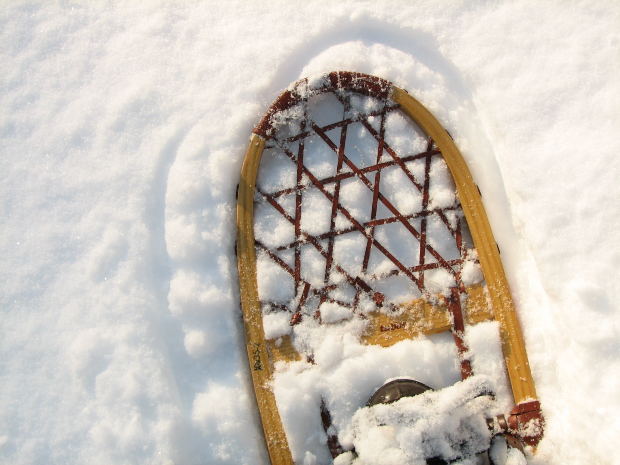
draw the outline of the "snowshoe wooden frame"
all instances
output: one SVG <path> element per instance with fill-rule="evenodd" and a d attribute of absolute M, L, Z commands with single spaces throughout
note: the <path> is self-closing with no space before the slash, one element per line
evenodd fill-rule
<path fill-rule="evenodd" d="M 542 426 L 542 417 L 520 327 L 496 243 L 489 224 L 479 191 L 462 156 L 451 137 L 432 114 L 419 102 L 405 91 L 380 78 L 353 72 L 333 72 L 326 76 L 333 89 L 342 89 L 384 99 L 388 96 L 431 139 L 444 157 L 456 185 L 458 196 L 474 242 L 490 299 L 492 315 L 482 314 L 480 320 L 494 318 L 499 322 L 503 353 L 516 406 L 509 416 L 508 423 L 511 432 L 530 445 L 536 445 L 542 434 L 542 430 L 532 435 L 523 432 L 524 424 L 535 418 Z M 271 117 L 276 113 L 297 103 L 298 99 L 293 91 L 287 89 L 274 103 L 253 131 L 242 167 L 237 199 L 237 253 L 241 303 L 243 313 L 247 351 L 254 388 L 271 463 L 275 465 L 293 465 L 293 461 L 274 396 L 270 386 L 273 370 L 273 359 L 295 359 L 294 349 L 283 344 L 285 353 L 280 353 L 265 340 L 257 286 L 255 241 L 253 221 L 254 202 L 257 174 L 266 139 L 271 130 Z M 439 320 L 425 331 L 429 333 L 450 330 L 450 322 Z M 390 341 L 369 338 L 368 343 L 389 345 Z"/>

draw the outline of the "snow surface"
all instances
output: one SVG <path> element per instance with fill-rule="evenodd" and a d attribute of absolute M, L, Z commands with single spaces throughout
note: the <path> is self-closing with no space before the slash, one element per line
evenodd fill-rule
<path fill-rule="evenodd" d="M 620 6 L 607 1 L 429 2 L 279 2 L 68 4 L 5 2 L 0 8 L 0 195 L 2 264 L 0 268 L 0 462 L 16 464 L 70 463 L 229 464 L 267 463 L 248 379 L 239 311 L 234 254 L 234 195 L 240 164 L 251 129 L 279 91 L 299 77 L 341 68 L 379 75 L 409 90 L 437 115 L 461 149 L 481 189 L 515 297 L 547 426 L 533 464 L 618 463 L 615 440 L 620 434 L 620 309 L 617 303 L 620 226 L 616 210 L 620 196 L 617 128 L 620 124 Z"/>
<path fill-rule="evenodd" d="M 492 381 L 476 375 L 438 391 L 429 390 L 416 396 L 403 398 L 391 404 L 379 404 L 358 410 L 353 417 L 353 439 L 357 457 L 350 465 L 370 465 L 378 462 L 387 465 L 426 465 L 426 458 L 441 456 L 449 460 L 463 462 L 475 460 L 476 455 L 489 449 L 491 442 L 491 434 L 484 418 L 491 418 L 498 413 L 492 398 L 487 393 L 492 392 Z"/>

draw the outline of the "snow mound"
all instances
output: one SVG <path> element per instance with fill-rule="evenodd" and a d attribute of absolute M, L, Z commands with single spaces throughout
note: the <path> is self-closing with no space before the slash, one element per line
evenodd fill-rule
<path fill-rule="evenodd" d="M 361 409 L 353 416 L 354 444 L 357 455 L 349 464 L 354 465 L 367 465 L 379 463 L 386 465 L 426 465 L 426 459 L 436 457 L 449 461 L 474 459 L 476 455 L 489 449 L 491 437 L 485 418 L 490 417 L 495 407 L 492 395 L 492 386 L 488 378 L 481 376 L 475 376 L 438 391 L 429 391 L 413 397 L 406 397 L 390 404 L 379 404 Z M 336 463 L 347 463 L 341 459 Z"/>

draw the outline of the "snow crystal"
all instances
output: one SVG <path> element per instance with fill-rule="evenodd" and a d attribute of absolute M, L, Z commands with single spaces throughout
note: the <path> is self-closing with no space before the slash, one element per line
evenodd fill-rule
<path fill-rule="evenodd" d="M 387 116 L 385 139 L 387 144 L 401 157 L 412 154 L 420 153 L 426 151 L 427 141 L 420 130 L 417 137 L 412 140 L 411 135 L 411 121 L 405 116 L 398 112 L 392 112 Z"/>
<path fill-rule="evenodd" d="M 454 205 L 456 200 L 454 183 L 445 161 L 439 158 L 434 158 L 431 164 L 430 176 L 431 180 L 430 191 L 430 208 L 446 208 Z"/>
<path fill-rule="evenodd" d="M 413 300 L 419 297 L 418 289 L 412 287 L 410 279 L 408 277 L 400 276 L 389 276 L 376 283 L 375 288 L 384 295 L 386 296 L 387 300 L 395 303 L 396 304 L 402 304 Z"/>
<path fill-rule="evenodd" d="M 334 166 L 336 165 L 337 155 L 319 136 L 312 136 L 305 139 L 304 144 L 304 151 L 303 155 L 304 165 L 313 175 L 319 179 L 325 178 L 334 174 Z M 336 144 L 339 142 L 339 129 L 326 132 L 326 136 Z"/>
<path fill-rule="evenodd" d="M 257 186 L 262 190 L 266 192 L 272 192 L 296 186 L 296 171 L 291 169 L 292 163 L 289 158 L 279 151 L 271 149 L 265 149 L 259 167 L 257 182 Z M 294 151 L 294 146 L 290 148 Z"/>
<path fill-rule="evenodd" d="M 473 260 L 465 260 L 462 268 L 461 275 L 464 284 L 468 286 L 475 284 L 482 281 L 483 277 L 480 265 Z"/>
<path fill-rule="evenodd" d="M 196 396 L 192 406 L 192 420 L 202 429 L 207 432 L 226 432 L 239 434 L 243 434 L 245 428 L 245 422 L 239 414 L 249 403 L 249 399 L 246 391 L 237 387 L 228 386 L 218 383 L 211 383 L 208 387 L 206 391 L 200 393 Z"/>
<path fill-rule="evenodd" d="M 360 272 L 367 241 L 366 237 L 358 232 L 347 234 L 336 237 L 334 247 L 334 260 L 339 264 L 352 276 L 357 276 Z"/>
<path fill-rule="evenodd" d="M 340 202 L 343 207 L 347 209 L 352 216 L 359 222 L 363 222 L 368 220 L 370 215 L 369 206 L 372 201 L 372 191 L 360 180 L 356 178 L 350 178 L 342 181 L 340 191 Z"/>
<path fill-rule="evenodd" d="M 326 261 L 323 255 L 313 246 L 307 246 L 302 248 L 301 253 L 301 259 L 303 264 L 301 272 L 301 277 L 312 285 L 318 287 L 324 284 L 325 265 Z"/>
<path fill-rule="evenodd" d="M 527 465 L 527 460 L 519 450 L 515 448 L 509 448 L 506 442 L 502 437 L 499 437 L 494 440 L 491 448 L 489 452 L 489 456 L 493 461 L 493 463 L 507 465 Z"/>
<path fill-rule="evenodd" d="M 317 190 L 314 190 L 304 193 L 302 208 L 301 222 L 301 226 L 304 231 L 314 235 L 320 234 L 329 230 L 332 206 L 328 199 L 322 193 Z"/>
<path fill-rule="evenodd" d="M 469 349 L 468 357 L 475 373 L 485 376 L 490 379 L 499 380 L 505 376 L 506 368 L 502 354 L 502 350 L 499 329 L 499 323 L 496 321 L 490 321 L 468 326 L 465 329 L 464 339 Z M 497 404 L 505 411 L 509 411 L 512 407 L 513 400 L 508 383 L 495 383 L 494 391 Z"/>
<path fill-rule="evenodd" d="M 422 194 L 417 190 L 403 170 L 398 165 L 384 170 L 382 173 L 381 184 L 382 182 L 382 191 L 387 197 L 390 202 L 404 215 L 409 215 L 419 212 L 422 208 Z M 423 183 L 424 177 L 422 176 L 416 179 Z"/>
<path fill-rule="evenodd" d="M 271 125 L 274 131 L 278 132 L 278 136 L 282 138 L 289 136 L 293 136 L 297 134 L 301 131 L 300 122 L 303 118 L 305 112 L 303 104 L 298 104 L 276 112 L 271 115 L 270 120 Z"/>
<path fill-rule="evenodd" d="M 263 314 L 263 327 L 266 339 L 270 340 L 274 340 L 290 333 L 291 332 L 290 319 L 290 315 L 284 312 L 275 312 L 271 313 L 267 313 Z"/>
<path fill-rule="evenodd" d="M 427 287 L 435 293 L 439 294 L 448 295 L 447 293 L 451 287 L 455 286 L 455 280 L 453 275 L 448 271 L 443 268 L 439 268 L 432 270 L 426 271 L 424 274 L 427 281 Z"/>
<path fill-rule="evenodd" d="M 348 307 L 344 307 L 336 303 L 328 302 L 324 302 L 319 308 L 321 314 L 321 318 L 324 323 L 334 323 L 346 319 L 350 318 L 353 314 L 352 309 Z"/>
<path fill-rule="evenodd" d="M 257 220 L 256 225 L 254 230 L 256 239 L 266 246 L 272 248 L 292 242 L 295 238 L 294 233 L 294 225 L 290 222 L 278 212 L 269 204 L 265 202 L 260 202 L 255 205 L 254 215 Z"/>
<path fill-rule="evenodd" d="M 318 74 L 307 77 L 307 81 L 308 89 L 317 90 L 329 85 L 329 80 L 328 75 L 324 74 Z"/>
<path fill-rule="evenodd" d="M 290 275 L 282 268 L 268 257 L 266 253 L 260 253 L 257 257 L 257 262 L 256 266 L 257 270 L 258 288 L 259 297 L 263 300 L 271 300 L 281 302 L 286 302 L 294 297 L 294 283 Z"/>
<path fill-rule="evenodd" d="M 353 115 L 366 114 L 380 110 L 383 105 L 379 100 L 372 97 L 364 96 L 359 94 L 355 94 L 350 97 L 351 111 Z"/>
<path fill-rule="evenodd" d="M 208 346 L 207 336 L 204 331 L 196 330 L 191 330 L 186 333 L 184 340 L 184 345 L 186 350 L 190 355 L 194 357 L 198 357 L 207 353 L 213 349 Z"/>
<path fill-rule="evenodd" d="M 343 115 L 343 110 L 342 105 L 333 93 L 323 93 L 312 97 L 308 103 L 308 117 L 311 121 L 319 126 L 323 127 L 340 120 Z M 338 130 L 334 132 L 328 132 L 328 134 L 337 145 L 339 143 L 340 131 Z"/>

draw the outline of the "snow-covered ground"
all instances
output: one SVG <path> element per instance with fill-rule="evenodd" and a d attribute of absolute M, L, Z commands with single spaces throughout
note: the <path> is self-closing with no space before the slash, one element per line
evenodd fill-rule
<path fill-rule="evenodd" d="M 267 464 L 249 385 L 241 327 L 234 254 L 234 196 L 240 164 L 251 129 L 278 92 L 300 76 L 338 69 L 361 71 L 387 78 L 414 94 L 435 113 L 456 140 L 480 185 L 515 297 L 548 429 L 532 464 L 620 464 L 615 443 L 620 434 L 620 314 L 617 264 L 620 258 L 619 182 L 620 72 L 620 4 L 606 1 L 454 2 L 275 2 L 79 3 L 60 6 L 6 1 L 0 7 L 0 250 L 0 464 L 81 463 L 106 464 Z"/>

